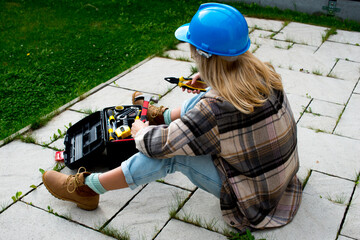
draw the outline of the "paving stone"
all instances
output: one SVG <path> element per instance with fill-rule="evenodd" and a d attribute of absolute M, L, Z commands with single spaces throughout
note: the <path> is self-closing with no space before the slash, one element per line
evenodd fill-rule
<path fill-rule="evenodd" d="M 314 98 L 308 108 L 308 111 L 310 111 L 315 114 L 319 114 L 323 116 L 326 116 L 331 117 L 337 119 L 342 112 L 345 106 L 341 104 L 339 104 L 323 101 L 315 99 Z"/>
<path fill-rule="evenodd" d="M 336 30 L 337 34 L 333 35 L 331 35 L 328 39 L 328 40 L 337 42 L 353 44 L 360 44 L 360 32 L 355 32 L 340 30 Z"/>
<path fill-rule="evenodd" d="M 180 239 L 193 240 L 203 239 L 212 240 L 226 239 L 228 238 L 218 233 L 213 232 L 205 229 L 197 227 L 191 224 L 186 223 L 175 219 L 172 219 L 155 239 L 158 240 Z"/>
<path fill-rule="evenodd" d="M 359 229 L 360 223 L 360 214 L 359 216 L 360 208 L 360 189 L 359 185 L 358 185 L 355 190 L 352 200 L 351 204 L 347 213 L 343 227 L 341 231 L 341 234 L 355 239 L 359 239 L 360 237 L 360 227 Z"/>
<path fill-rule="evenodd" d="M 147 185 L 144 190 L 139 193 L 124 210 L 123 210 L 110 222 L 109 226 L 116 228 L 121 227 L 129 233 L 131 239 L 152 239 L 170 218 L 169 213 L 170 209 L 176 205 L 176 198 L 184 199 L 187 198 L 190 192 L 164 184 L 155 182 Z"/>
<path fill-rule="evenodd" d="M 18 202 L 0 215 L 0 225 L 2 230 L 0 232 L 0 239 L 82 239 L 82 238 L 98 240 L 103 239 L 114 239 L 91 229 L 87 228 L 54 215 L 21 202 Z"/>
<path fill-rule="evenodd" d="M 281 68 L 276 68 L 276 71 L 281 74 L 284 86 L 285 92 L 295 94 L 302 96 L 310 96 L 316 99 L 330 102 L 340 104 L 345 104 L 352 92 L 355 84 L 349 81 L 342 80 L 310 74 L 303 73 L 289 70 Z"/>
<path fill-rule="evenodd" d="M 288 50 L 293 44 L 294 43 L 289 43 L 284 41 L 280 41 L 267 38 L 265 38 L 257 36 L 250 36 L 251 40 L 251 43 L 254 44 L 261 46 L 259 47 L 266 45 L 264 46 L 270 47 L 282 49 Z M 258 30 L 254 31 L 257 32 Z"/>
<path fill-rule="evenodd" d="M 273 38 L 281 40 L 287 40 L 302 44 L 305 44 L 315 46 L 320 46 L 322 43 L 322 36 L 325 36 L 327 28 L 310 25 L 300 23 L 292 22 L 285 27 L 285 28 L 281 30 L 282 31 Z"/>
<path fill-rule="evenodd" d="M 178 77 L 182 76 L 186 77 L 191 74 L 191 67 L 194 66 L 194 63 L 187 62 L 155 57 L 144 64 L 140 67 L 127 74 L 115 82 L 116 86 L 123 87 L 129 89 L 158 94 L 162 95 L 166 93 L 170 89 L 175 85 L 169 83 L 164 80 L 165 77 Z"/>
<path fill-rule="evenodd" d="M 47 210 L 49 206 L 58 214 L 69 218 L 75 221 L 96 229 L 100 227 L 120 210 L 134 195 L 138 193 L 141 188 L 135 190 L 127 189 L 123 189 L 114 191 L 110 191 L 100 196 L 100 200 L 98 208 L 92 211 L 86 211 L 79 208 L 74 203 L 57 199 L 48 192 L 43 184 L 30 194 L 22 199 L 29 204 L 31 202 L 35 206 Z M 70 174 L 74 174 L 77 172 L 73 172 Z"/>
<path fill-rule="evenodd" d="M 135 91 L 112 86 L 108 86 L 104 88 L 72 106 L 71 109 L 79 111 L 86 111 L 91 110 L 92 112 L 99 111 L 107 107 L 121 105 L 128 105 L 132 104 L 132 93 Z"/>
<path fill-rule="evenodd" d="M 186 52 L 189 52 L 190 54 L 190 46 L 189 48 L 190 44 L 188 43 L 180 43 L 176 45 L 176 49 L 179 50 Z"/>
<path fill-rule="evenodd" d="M 355 89 L 354 88 L 354 93 L 359 94 L 360 94 L 360 86 L 359 81 L 358 83 Z"/>
<path fill-rule="evenodd" d="M 57 140 L 49 145 L 49 147 L 54 148 L 61 150 L 65 150 L 64 139 L 65 138 L 61 138 Z"/>
<path fill-rule="evenodd" d="M 342 115 L 337 127 L 336 128 L 334 133 L 337 134 L 357 139 L 360 139 L 360 117 L 359 113 L 360 99 L 360 95 L 356 94 L 352 94 L 352 95 L 349 102 L 346 107 L 344 112 Z"/>
<path fill-rule="evenodd" d="M 187 101 L 186 100 L 190 99 L 195 96 L 195 95 L 191 93 L 183 92 L 181 88 L 177 87 L 175 87 L 172 91 L 167 94 L 162 98 L 161 98 L 159 102 L 160 103 L 154 104 L 158 106 L 162 105 L 171 109 L 174 109 L 182 106 L 183 102 Z"/>
<path fill-rule="evenodd" d="M 223 219 L 222 214 L 220 208 L 220 200 L 211 194 L 201 189 L 197 189 L 196 191 L 186 203 L 177 215 L 181 219 L 187 219 L 194 222 L 199 221 L 201 226 L 206 227 L 207 224 L 212 225 L 214 230 L 218 232 L 223 232 L 225 229 L 229 230 L 233 229 L 229 227 Z"/>
<path fill-rule="evenodd" d="M 182 188 L 186 189 L 190 191 L 194 191 L 196 188 L 196 187 L 185 175 L 180 172 L 176 172 L 172 174 L 168 174 L 164 179 L 165 182 L 172 185 L 178 186 Z"/>
<path fill-rule="evenodd" d="M 250 29 L 251 28 L 256 28 L 264 30 L 270 30 L 276 32 L 280 30 L 283 26 L 283 22 L 281 21 L 271 20 L 265 19 L 261 19 L 255 18 L 247 17 L 245 18 Z"/>
<path fill-rule="evenodd" d="M 345 236 L 341 235 L 339 235 L 337 239 L 338 240 L 354 240 L 354 238 L 349 238 Z"/>
<path fill-rule="evenodd" d="M 354 183 L 353 181 L 347 180 L 317 172 L 316 171 L 312 171 L 310 178 L 311 179 L 305 187 L 305 192 L 310 195 L 328 200 L 337 205 L 341 205 L 346 207 L 349 202 L 351 196 L 353 191 Z"/>
<path fill-rule="evenodd" d="M 303 113 L 304 111 L 304 107 L 306 107 L 309 103 L 311 99 L 299 95 L 288 93 L 287 94 L 288 99 L 290 103 L 290 105 L 296 122 L 297 121 L 298 121 L 300 117 Z M 285 90 L 287 93 L 286 89 Z"/>
<path fill-rule="evenodd" d="M 0 199 L 0 209 L 7 206 L 14 201 L 11 198 L 16 192 L 21 191 L 23 195 L 32 190 L 31 185 L 37 186 L 42 182 L 41 178 L 42 176 L 39 171 L 39 167 L 45 170 L 52 168 L 54 165 L 54 161 L 55 151 L 33 144 L 27 144 L 20 141 L 14 141 L 0 148 L 0 180 L 1 184 Z"/>
<path fill-rule="evenodd" d="M 360 141 L 344 137 L 320 132 L 318 133 L 312 130 L 298 126 L 298 143 L 300 166 L 309 169 L 317 170 L 329 174 L 353 180 L 356 178 L 357 173 L 360 169 L 360 161 L 356 161 L 360 155 Z"/>
<path fill-rule="evenodd" d="M 190 52 L 186 52 L 178 50 L 169 50 L 164 53 L 164 57 L 165 56 L 175 60 L 186 61 L 192 61 L 193 63 Z"/>
<path fill-rule="evenodd" d="M 336 58 L 328 58 L 326 55 L 314 54 L 317 48 L 313 46 L 308 46 L 297 44 L 292 45 L 292 47 L 288 49 L 289 43 L 278 41 L 270 45 L 261 45 L 259 49 L 255 53 L 256 56 L 263 61 L 267 62 L 271 62 L 275 67 L 279 67 L 296 71 L 302 71 L 311 73 L 314 72 L 319 72 L 324 75 L 328 74 L 336 63 Z"/>
<path fill-rule="evenodd" d="M 69 127 L 70 123 L 73 125 L 77 122 L 81 120 L 83 118 L 87 116 L 87 114 L 80 113 L 68 110 L 67 110 L 56 116 L 52 119 L 43 127 L 39 129 L 32 132 L 30 136 L 34 137 L 37 143 L 42 144 L 49 143 L 53 141 L 53 138 L 54 134 L 59 135 L 58 130 L 60 129 L 62 133 L 66 132 L 67 128 L 65 127 Z"/>
<path fill-rule="evenodd" d="M 360 63 L 348 61 L 341 59 L 340 59 L 331 72 L 331 75 L 333 75 L 337 78 L 339 78 L 356 82 L 359 80 L 360 74 Z"/>
<path fill-rule="evenodd" d="M 319 116 L 309 113 L 304 113 L 301 118 L 298 124 L 298 126 L 304 127 L 312 129 L 316 131 L 323 131 L 328 133 L 332 133 L 336 125 L 337 119 L 331 117 L 325 116 Z"/>
<path fill-rule="evenodd" d="M 270 31 L 260 30 L 254 30 L 250 35 L 251 40 L 253 38 L 267 38 L 274 33 Z"/>
<path fill-rule="evenodd" d="M 320 55 L 327 56 L 330 60 L 330 58 L 337 59 L 335 58 L 347 59 L 351 61 L 353 61 L 360 62 L 360 46 L 346 44 L 327 41 L 323 44 L 322 44 L 318 51 L 314 54 L 316 55 Z"/>
<path fill-rule="evenodd" d="M 263 238 L 268 239 L 295 239 L 293 240 L 302 239 L 336 239 L 338 230 L 340 226 L 346 207 L 345 205 L 340 204 L 336 204 L 324 198 L 321 198 L 313 192 L 307 192 L 307 188 L 311 189 L 310 184 L 316 184 L 317 179 L 318 180 L 314 174 L 314 178 L 310 177 L 303 194 L 302 202 L 298 211 L 292 222 L 280 228 L 254 232 L 255 239 Z M 322 184 L 326 188 L 335 189 L 331 186 L 332 182 L 322 182 Z"/>

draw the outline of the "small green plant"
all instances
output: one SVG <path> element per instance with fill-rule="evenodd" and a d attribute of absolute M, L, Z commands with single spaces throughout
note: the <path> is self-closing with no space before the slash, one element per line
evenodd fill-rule
<path fill-rule="evenodd" d="M 116 238 L 114 239 L 123 240 L 130 240 L 130 235 L 127 231 L 121 232 L 118 230 L 112 227 L 108 226 L 104 227 L 106 228 L 99 229 L 100 232 L 104 234 Z"/>
<path fill-rule="evenodd" d="M 230 236 L 228 236 L 228 239 L 231 240 L 255 240 L 255 238 L 249 230 L 248 231 L 247 229 L 245 234 L 236 233 L 234 232 L 230 232 Z"/>
<path fill-rule="evenodd" d="M 98 110 L 87 109 L 82 110 L 80 111 L 86 114 L 90 115 Z"/>
<path fill-rule="evenodd" d="M 306 93 L 306 98 L 311 99 L 312 99 L 311 95 L 308 93 Z"/>
<path fill-rule="evenodd" d="M 319 70 L 314 70 L 311 72 L 315 75 L 322 76 L 323 75 L 321 71 Z"/>
<path fill-rule="evenodd" d="M 302 189 L 304 189 L 311 175 L 312 171 L 311 168 L 308 172 L 308 173 L 302 184 Z"/>
<path fill-rule="evenodd" d="M 197 67 L 196 66 L 192 66 L 190 67 L 191 75 L 192 75 L 199 72 Z"/>
<path fill-rule="evenodd" d="M 17 191 L 15 195 L 11 197 L 13 201 L 14 202 L 18 201 L 20 198 L 22 194 L 21 190 L 20 192 L 19 190 L 18 193 Z"/>
<path fill-rule="evenodd" d="M 334 196 L 336 197 L 334 198 L 333 199 L 330 195 L 329 193 L 326 198 L 330 201 L 338 204 L 345 204 L 346 200 L 346 197 L 344 193 L 343 193 L 339 195 Z"/>
<path fill-rule="evenodd" d="M 57 162 L 53 168 L 54 171 L 60 172 L 65 166 L 65 164 L 61 162 Z"/>
<path fill-rule="evenodd" d="M 59 128 L 57 133 L 59 134 L 58 136 L 55 132 L 52 137 L 50 137 L 51 142 L 53 142 L 59 139 L 64 137 L 66 133 L 67 132 L 62 132 Z"/>
<path fill-rule="evenodd" d="M 327 77 L 334 78 L 338 78 L 336 74 L 333 73 L 329 73 L 327 76 Z"/>
<path fill-rule="evenodd" d="M 169 207 L 169 214 L 171 218 L 175 218 L 178 212 L 183 206 L 187 200 L 187 198 L 181 192 L 175 191 L 176 192 L 172 192 L 173 200 Z"/>
<path fill-rule="evenodd" d="M 37 186 L 35 185 L 30 185 L 30 188 L 37 189 Z"/>
<path fill-rule="evenodd" d="M 337 34 L 336 29 L 335 27 L 331 27 L 331 28 L 326 30 L 325 32 L 326 33 L 322 35 L 322 42 L 324 42 L 332 35 L 333 35 Z"/>
<path fill-rule="evenodd" d="M 26 136 L 21 135 L 20 137 L 19 135 L 20 140 L 25 143 L 36 143 L 36 139 L 31 135 L 29 134 L 24 135 Z"/>
<path fill-rule="evenodd" d="M 46 173 L 44 172 L 46 171 L 41 168 L 39 168 L 40 173 L 42 174 Z"/>
<path fill-rule="evenodd" d="M 311 107 L 306 108 L 303 106 L 302 105 L 303 110 L 305 113 L 309 113 L 315 116 L 322 116 L 318 113 L 315 113 L 313 112 Z"/>

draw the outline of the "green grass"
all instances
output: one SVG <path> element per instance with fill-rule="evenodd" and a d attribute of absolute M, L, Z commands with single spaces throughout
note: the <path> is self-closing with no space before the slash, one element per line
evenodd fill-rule
<path fill-rule="evenodd" d="M 174 38 L 174 32 L 178 26 L 190 21 L 202 1 L 190 0 L 173 0 L 163 1 L 129 0 L 125 1 L 103 0 L 74 1 L 34 0 L 0 1 L 0 140 L 31 124 L 33 129 L 43 126 L 49 119 L 43 117 L 95 87 L 138 63 L 144 59 L 155 54 L 160 55 L 167 49 L 173 49 L 178 41 Z M 229 3 L 236 7 L 245 15 L 255 17 L 276 19 L 288 22 L 294 21 L 354 31 L 360 31 L 360 24 L 352 21 L 345 21 L 325 16 L 314 16 L 287 10 L 283 11 L 277 8 L 261 7 L 255 4 Z"/>
<path fill-rule="evenodd" d="M 39 125 L 39 119 L 49 113 L 93 88 L 152 55 L 162 53 L 165 48 L 174 46 L 177 41 L 174 36 L 174 32 L 178 26 L 189 21 L 199 6 L 199 1 L 174 0 L 170 1 L 150 1 L 142 0 L 114 1 L 110 0 L 94 1 L 63 1 L 39 0 L 19 1 L 15 0 L 10 2 L 0 1 L 0 136 L 0 140 L 30 124 Z"/>

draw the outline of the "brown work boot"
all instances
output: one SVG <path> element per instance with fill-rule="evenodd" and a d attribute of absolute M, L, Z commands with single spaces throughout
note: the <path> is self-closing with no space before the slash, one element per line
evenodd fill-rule
<path fill-rule="evenodd" d="M 153 105 L 150 105 L 149 103 L 147 114 L 147 120 L 148 120 L 150 125 L 158 125 L 165 124 L 164 118 L 163 114 L 167 108 L 166 108 L 163 106 L 158 107 Z M 140 92 L 137 91 L 132 94 L 132 101 L 133 105 L 139 105 L 143 106 L 143 99 L 137 100 L 135 102 L 135 97 L 136 97 L 143 94 L 144 93 Z"/>
<path fill-rule="evenodd" d="M 75 175 L 67 175 L 53 170 L 45 172 L 42 177 L 44 185 L 53 196 L 59 199 L 69 201 L 76 203 L 78 207 L 87 210 L 93 210 L 97 208 L 99 201 L 99 194 L 96 193 L 85 184 L 85 177 L 91 174 L 85 170 L 82 166 Z M 79 172 L 84 169 L 84 172 Z"/>

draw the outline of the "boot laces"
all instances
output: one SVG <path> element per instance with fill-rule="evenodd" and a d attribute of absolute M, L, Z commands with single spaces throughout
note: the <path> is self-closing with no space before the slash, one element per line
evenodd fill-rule
<path fill-rule="evenodd" d="M 66 181 L 67 189 L 68 192 L 70 193 L 74 193 L 78 187 L 81 183 L 79 179 L 80 175 L 84 172 L 86 172 L 86 169 L 84 167 L 80 167 L 75 175 L 69 175 Z M 73 187 L 73 189 L 70 189 L 70 185 L 74 186 Z"/>

